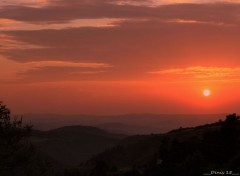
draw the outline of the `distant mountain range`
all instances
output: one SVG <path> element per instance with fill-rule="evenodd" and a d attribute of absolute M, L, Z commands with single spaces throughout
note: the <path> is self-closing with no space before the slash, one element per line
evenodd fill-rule
<path fill-rule="evenodd" d="M 110 133 L 100 129 L 94 127 L 80 126 L 68 126 L 48 131 L 43 131 L 33 130 L 31 140 L 34 145 L 38 149 L 42 152 L 45 153 L 56 161 L 65 165 L 73 165 L 71 166 L 77 165 L 89 159 L 94 155 L 98 154 L 112 147 L 118 143 L 122 139 L 127 136 L 123 135 Z"/>
<path fill-rule="evenodd" d="M 113 132 L 107 132 L 96 127 L 84 126 L 68 126 L 46 131 L 33 130 L 31 140 L 36 149 L 45 157 L 50 159 L 54 166 L 51 168 L 57 172 L 65 172 L 64 176 L 70 176 L 74 175 L 79 176 L 142 176 L 156 176 L 160 175 L 167 176 L 200 176 L 204 174 L 208 174 L 214 171 L 228 171 L 235 174 L 240 174 L 240 123 L 239 118 L 235 114 L 227 116 L 225 121 L 216 119 L 214 123 L 207 124 L 194 127 L 179 127 L 166 133 L 153 134 L 143 135 L 145 134 L 129 136 L 115 133 L 114 132 L 123 133 L 131 133 L 141 129 L 140 125 L 123 125 L 120 123 L 106 123 L 99 126 Z M 183 117 L 182 116 L 173 118 L 177 121 Z M 198 123 L 201 116 L 194 116 L 198 118 Z M 149 117 L 153 121 L 154 115 Z M 142 116 L 143 121 L 146 118 Z M 192 118 L 186 117 L 188 120 Z M 203 116 L 208 118 L 208 115 Z"/>
<path fill-rule="evenodd" d="M 49 130 L 59 128 L 63 126 L 71 126 L 75 125 L 92 126 L 96 127 L 112 132 L 117 133 L 121 133 L 129 135 L 140 134 L 165 133 L 174 129 L 181 127 L 189 127 L 201 125 L 214 122 L 225 117 L 225 114 L 193 115 L 182 115 L 152 114 L 131 114 L 121 115 L 105 116 L 83 115 L 69 115 L 47 114 L 25 114 L 23 117 L 25 123 L 31 122 L 34 126 L 34 129 L 39 130 Z"/>

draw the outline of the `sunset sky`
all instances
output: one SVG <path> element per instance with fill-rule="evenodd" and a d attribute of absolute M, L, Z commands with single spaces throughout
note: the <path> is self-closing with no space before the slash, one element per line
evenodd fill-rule
<path fill-rule="evenodd" d="M 11 108 L 14 113 L 28 113 L 93 114 L 155 113 L 182 114 L 191 114 L 228 113 L 239 112 L 240 98 L 240 0 L 85 0 L 0 0 L 0 9 L 0 99 Z M 204 96 L 202 92 L 207 89 L 211 92 L 211 96 Z"/>

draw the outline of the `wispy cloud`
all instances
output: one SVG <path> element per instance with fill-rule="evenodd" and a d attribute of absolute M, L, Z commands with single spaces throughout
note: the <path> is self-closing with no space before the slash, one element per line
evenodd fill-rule
<path fill-rule="evenodd" d="M 18 50 L 35 49 L 42 49 L 47 47 L 36 45 L 31 44 L 20 41 L 18 41 L 15 37 L 8 35 L 4 34 L 0 34 L 0 42 L 1 40 L 0 47 L 0 52 L 8 50 Z"/>
<path fill-rule="evenodd" d="M 90 68 L 107 68 L 112 67 L 111 65 L 104 63 L 92 63 L 88 62 L 90 63 L 84 62 L 76 62 L 60 61 L 41 61 L 39 62 L 31 62 L 23 63 L 22 65 L 26 66 L 27 67 L 33 68 L 44 67 L 48 67 L 52 66 L 57 67 L 73 67 Z"/>
<path fill-rule="evenodd" d="M 203 79 L 220 78 L 220 79 L 233 78 L 240 76 L 240 67 L 234 67 L 236 68 L 230 67 L 207 67 L 197 66 L 195 67 L 179 68 L 167 69 L 163 69 L 163 70 L 148 72 L 151 74 L 157 74 L 166 76 L 168 75 L 183 76 L 187 76 L 195 78 Z"/>
<path fill-rule="evenodd" d="M 1 7 L 10 6 L 21 6 L 38 8 L 42 8 L 48 6 L 60 4 L 64 4 L 66 5 L 67 3 L 72 4 L 106 4 L 112 4 L 123 5 L 142 6 L 154 6 L 170 4 L 174 4 L 193 3 L 199 3 L 197 4 L 206 3 L 239 3 L 239 0 L 99 0 L 78 0 L 80 1 L 72 0 L 3 0 L 1 1 L 0 2 L 0 9 Z"/>
<path fill-rule="evenodd" d="M 50 3 L 51 5 L 40 8 L 20 6 L 17 2 L 14 6 L 8 6 L 0 9 L 0 16 L 4 18 L 30 22 L 59 22 L 66 23 L 66 21 L 71 21 L 81 19 L 114 18 L 127 19 L 136 18 L 134 19 L 144 18 L 179 19 L 190 18 L 197 21 L 207 21 L 222 22 L 235 23 L 239 24 L 238 16 L 239 12 L 239 1 L 214 1 L 215 2 L 232 2 L 230 3 L 212 3 L 213 1 L 207 1 L 204 2 L 196 0 L 183 0 L 181 1 L 171 0 L 160 1 L 144 0 L 82 0 L 55 0 Z M 153 4 L 160 4 L 157 6 Z"/>
<path fill-rule="evenodd" d="M 26 6 L 30 7 L 39 8 L 49 5 L 51 2 L 51 0 L 3 0 L 1 1 L 0 2 L 0 8 L 6 6 L 15 6 L 17 5 L 22 6 Z"/>
<path fill-rule="evenodd" d="M 93 75 L 103 74 L 109 71 L 110 68 L 114 66 L 106 63 L 84 62 L 59 61 L 49 61 L 29 62 L 23 63 L 12 61 L 0 56 L 0 74 L 3 75 L 0 81 L 17 82 L 29 82 L 29 80 L 34 81 L 32 82 L 47 80 L 52 81 L 73 80 L 79 80 L 84 79 L 88 75 Z"/>
<path fill-rule="evenodd" d="M 206 3 L 239 3 L 239 0 L 152 0 L 151 3 L 157 5 L 170 4 L 174 4 L 195 3 L 201 4 Z"/>
<path fill-rule="evenodd" d="M 229 24 L 222 22 L 206 21 L 195 20 L 189 19 L 170 19 L 168 20 L 163 20 L 163 22 L 173 23 L 186 24 L 202 24 L 211 25 L 224 26 L 222 25 L 227 26 L 225 25 L 229 26 L 233 26 L 233 24 Z"/>
<path fill-rule="evenodd" d="M 140 6 L 144 6 L 155 7 L 163 5 L 180 4 L 197 4 L 220 3 L 239 3 L 240 1 L 238 0 L 116 0 L 111 2 L 111 3 L 121 5 L 127 5 Z"/>
<path fill-rule="evenodd" d="M 22 21 L 14 20 L 12 19 L 0 18 L 0 31 L 29 31 L 44 30 L 53 29 L 58 30 L 70 28 L 90 27 L 100 28 L 102 27 L 106 28 L 107 27 L 114 27 L 120 22 L 125 20 L 123 19 L 106 18 L 92 19 L 82 19 L 72 20 L 64 22 L 58 23 L 59 22 L 46 23 L 48 22 L 30 23 Z"/>

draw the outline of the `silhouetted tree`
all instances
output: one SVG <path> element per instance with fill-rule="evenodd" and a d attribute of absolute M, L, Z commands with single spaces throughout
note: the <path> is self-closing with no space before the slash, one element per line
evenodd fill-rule
<path fill-rule="evenodd" d="M 23 125 L 22 118 L 18 119 L 17 118 L 13 119 L 11 118 L 11 114 L 9 109 L 0 101 L 0 176 L 41 176 L 46 173 L 49 166 L 49 162 L 36 151 L 33 146 L 30 142 L 29 138 L 31 133 L 31 125 Z"/>
<path fill-rule="evenodd" d="M 25 127 L 22 123 L 22 117 L 19 121 L 15 118 L 13 121 L 10 116 L 10 111 L 1 101 L 0 104 L 0 159 L 0 175 L 14 175 L 12 174 L 18 175 L 20 172 L 25 163 L 31 155 L 32 153 L 32 147 L 28 142 L 27 138 L 28 138 L 30 134 L 31 126 L 27 125 Z M 19 173 L 14 173 L 17 172 Z"/>
<path fill-rule="evenodd" d="M 231 114 L 226 117 L 226 119 L 223 123 L 221 130 L 224 135 L 225 135 L 224 137 L 229 140 L 229 142 L 237 141 L 236 140 L 237 136 L 238 138 L 239 124 L 239 117 L 235 114 Z"/>

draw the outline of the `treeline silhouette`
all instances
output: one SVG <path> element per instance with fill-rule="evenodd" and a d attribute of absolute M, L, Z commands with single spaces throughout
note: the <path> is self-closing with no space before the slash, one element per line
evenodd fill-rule
<path fill-rule="evenodd" d="M 165 134 L 140 135 L 129 137 L 121 141 L 120 144 L 94 157 L 86 163 L 76 163 L 77 167 L 64 167 L 51 158 L 34 147 L 30 140 L 32 126 L 23 124 L 22 118 L 12 118 L 10 110 L 0 101 L 0 176 L 138 176 L 142 175 L 147 176 L 199 176 L 205 174 L 211 173 L 212 171 L 230 173 L 227 175 L 236 174 L 240 174 L 240 124 L 239 117 L 235 114 L 228 115 L 225 121 L 221 121 L 211 124 L 190 128 L 180 128 Z"/>

